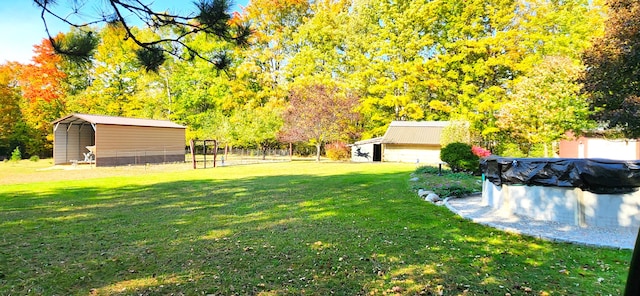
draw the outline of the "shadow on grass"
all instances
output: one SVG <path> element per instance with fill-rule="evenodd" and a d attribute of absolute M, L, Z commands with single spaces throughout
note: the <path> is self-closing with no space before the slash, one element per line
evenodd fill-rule
<path fill-rule="evenodd" d="M 256 295 L 309 294 L 317 295 L 414 294 L 438 295 L 482 294 L 487 295 L 556 293 L 577 295 L 621 292 L 630 252 L 555 244 L 503 233 L 462 220 L 442 208 L 423 202 L 408 190 L 408 172 L 386 174 L 356 173 L 330 176 L 282 175 L 223 180 L 211 179 L 185 180 L 140 184 L 55 187 L 50 190 L 27 190 L 0 194 L 0 294 L 110 294 Z"/>

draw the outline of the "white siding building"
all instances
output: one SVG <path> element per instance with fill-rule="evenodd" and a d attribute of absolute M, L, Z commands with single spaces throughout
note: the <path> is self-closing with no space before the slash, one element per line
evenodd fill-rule
<path fill-rule="evenodd" d="M 437 164 L 441 162 L 440 157 L 440 140 L 443 129 L 450 123 L 443 121 L 426 121 L 420 122 L 398 121 L 393 121 L 389 126 L 384 136 L 380 138 L 376 138 L 357 142 L 352 145 L 352 161 L 357 162 L 377 161 L 394 162 L 406 162 L 426 164 Z"/>

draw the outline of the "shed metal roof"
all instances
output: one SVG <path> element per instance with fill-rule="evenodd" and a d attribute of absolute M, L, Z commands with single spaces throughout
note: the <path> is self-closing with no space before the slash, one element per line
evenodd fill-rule
<path fill-rule="evenodd" d="M 122 117 L 98 115 L 81 114 L 75 113 L 56 120 L 51 123 L 56 124 L 60 123 L 65 124 L 80 124 L 86 122 L 94 124 L 116 125 L 131 126 L 160 127 L 171 128 L 186 128 L 186 127 L 167 120 L 158 120 Z"/>
<path fill-rule="evenodd" d="M 355 145 L 359 145 L 374 144 L 378 144 L 382 143 L 383 138 L 381 137 L 376 137 L 378 138 L 374 138 L 365 140 L 358 141 L 353 144 Z"/>
<path fill-rule="evenodd" d="M 392 121 L 385 134 L 382 141 L 383 144 L 412 144 L 435 145 L 440 145 L 440 140 L 443 128 L 450 123 L 446 121 L 424 121 L 420 122 L 398 121 Z"/>

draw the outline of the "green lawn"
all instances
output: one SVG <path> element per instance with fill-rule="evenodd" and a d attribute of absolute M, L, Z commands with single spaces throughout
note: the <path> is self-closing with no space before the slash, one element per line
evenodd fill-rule
<path fill-rule="evenodd" d="M 216 168 L 204 170 L 150 170 L 135 168 L 123 171 L 95 169 L 85 170 L 85 178 L 75 177 L 73 181 L 34 182 L 0 185 L 0 295 L 287 295 L 515 295 L 618 295 L 623 289 L 631 252 L 548 242 L 506 233 L 463 220 L 444 208 L 424 202 L 413 193 L 409 178 L 416 165 L 293 162 Z M 2 165 L 0 175 L 11 175 L 12 166 Z"/>

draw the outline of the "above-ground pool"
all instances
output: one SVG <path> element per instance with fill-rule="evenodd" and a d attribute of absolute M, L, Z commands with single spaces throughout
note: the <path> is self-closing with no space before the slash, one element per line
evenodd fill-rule
<path fill-rule="evenodd" d="M 501 211 L 538 220 L 551 221 L 582 226 L 613 227 L 629 227 L 637 229 L 640 224 L 640 161 L 626 161 L 598 159 L 528 158 L 512 158 L 490 157 L 482 161 L 482 168 L 484 178 L 482 196 L 483 204 Z"/>

